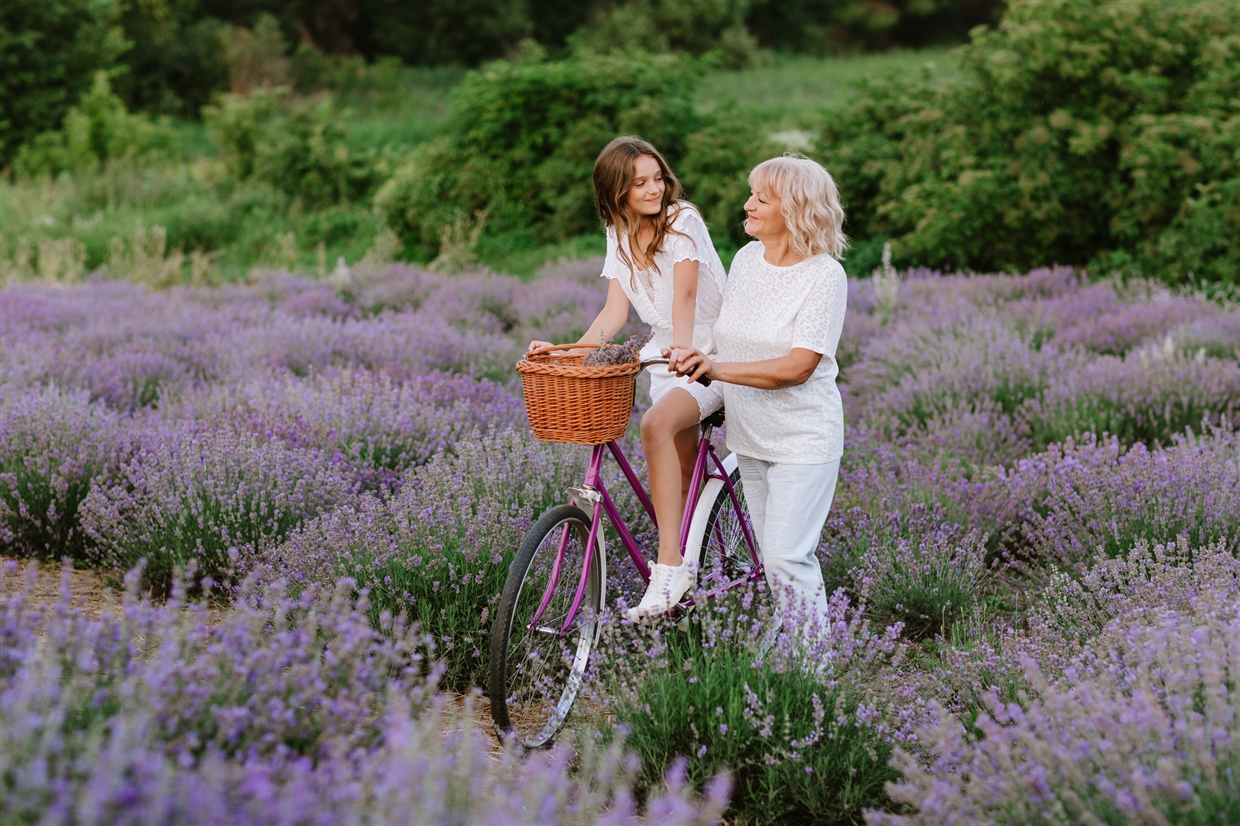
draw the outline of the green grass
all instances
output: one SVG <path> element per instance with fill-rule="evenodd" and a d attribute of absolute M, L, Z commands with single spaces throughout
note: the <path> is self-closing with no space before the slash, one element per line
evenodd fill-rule
<path fill-rule="evenodd" d="M 209 139 L 205 125 L 200 121 L 176 121 L 174 125 L 181 150 L 186 160 L 192 161 L 199 158 L 208 157 L 215 157 L 219 154 Z"/>
<path fill-rule="evenodd" d="M 344 99 L 343 104 L 355 112 L 349 122 L 349 138 L 352 145 L 361 148 L 384 148 L 416 145 L 436 137 L 448 115 L 451 92 L 464 79 L 465 71 L 462 67 L 431 67 L 427 68 L 405 68 L 402 73 L 402 90 L 382 107 L 369 106 L 362 102 Z"/>
<path fill-rule="evenodd" d="M 776 56 L 769 65 L 736 71 L 719 71 L 708 74 L 701 85 L 696 102 L 700 109 L 708 112 L 731 100 L 752 111 L 775 132 L 791 130 L 813 130 L 821 125 L 824 113 L 845 103 L 858 81 L 887 74 L 906 74 L 926 69 L 939 77 L 952 77 L 958 72 L 955 60 L 948 49 L 933 48 L 924 50 L 823 58 L 804 56 Z"/>

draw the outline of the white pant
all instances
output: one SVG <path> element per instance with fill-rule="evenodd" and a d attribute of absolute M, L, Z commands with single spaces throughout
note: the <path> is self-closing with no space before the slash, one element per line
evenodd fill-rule
<path fill-rule="evenodd" d="M 781 620 L 788 614 L 790 596 L 812 609 L 818 622 L 827 609 L 825 586 L 816 550 L 834 496 L 840 464 L 839 460 L 821 464 L 792 464 L 774 463 L 736 454 L 747 504 L 764 564 L 768 584 L 775 595 Z"/>

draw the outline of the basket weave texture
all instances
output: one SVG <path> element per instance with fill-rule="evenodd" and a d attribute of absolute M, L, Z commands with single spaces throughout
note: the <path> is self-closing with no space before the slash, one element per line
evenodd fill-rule
<path fill-rule="evenodd" d="M 583 366 L 583 355 L 528 354 L 516 366 L 521 376 L 528 417 L 536 438 L 541 441 L 596 445 L 623 437 L 632 410 L 636 377 L 642 366 L 636 361 L 622 365 Z"/>

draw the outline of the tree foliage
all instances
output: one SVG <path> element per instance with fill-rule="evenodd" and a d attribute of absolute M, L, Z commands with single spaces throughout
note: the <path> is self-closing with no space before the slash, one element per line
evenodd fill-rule
<path fill-rule="evenodd" d="M 593 162 L 604 145 L 617 135 L 636 134 L 654 143 L 676 168 L 684 160 L 684 179 L 690 199 L 705 195 L 704 212 L 707 222 L 738 234 L 739 189 L 749 169 L 769 151 L 756 125 L 740 121 L 732 110 L 706 117 L 695 111 L 691 100 L 699 69 L 695 60 L 675 55 L 582 53 L 564 61 L 547 61 L 536 56 L 522 61 L 497 62 L 469 75 L 458 91 L 446 136 L 417 150 L 409 162 L 378 193 L 377 202 L 390 226 L 421 256 L 431 257 L 439 247 L 445 231 L 471 216 L 486 215 L 487 233 L 528 232 L 539 242 L 563 240 L 599 229 L 591 198 Z"/>
<path fill-rule="evenodd" d="M 1240 281 L 1240 6 L 1224 3 L 1170 4 L 1156 0 L 1065 2 L 1016 1 L 997 29 L 978 31 L 960 54 L 964 78 L 944 87 L 902 78 L 869 83 L 846 113 L 832 120 L 819 147 L 850 203 L 850 233 L 861 238 L 894 237 L 897 256 L 920 265 L 986 270 L 1023 268 L 1053 262 L 1145 271 L 1175 283 L 1193 277 Z"/>
<path fill-rule="evenodd" d="M 43 133 L 19 150 L 14 165 L 18 171 L 30 176 L 95 169 L 111 161 L 126 158 L 169 158 L 178 150 L 176 134 L 166 119 L 154 122 L 140 115 L 131 114 L 120 99 L 112 91 L 106 73 L 101 70 L 96 73 L 92 87 L 66 115 L 62 129 Z"/>
<path fill-rule="evenodd" d="M 961 42 L 973 26 L 997 23 L 1006 4 L 1004 0 L 876 0 L 751 0 L 744 22 L 763 47 L 818 55 L 850 50 L 924 46 L 934 43 Z"/>
<path fill-rule="evenodd" d="M 230 178 L 236 183 L 252 179 L 265 182 L 309 208 L 319 208 L 348 202 L 368 193 L 374 182 L 377 171 L 373 153 L 361 153 L 349 146 L 345 125 L 347 113 L 336 112 L 329 96 L 316 102 L 289 98 L 287 86 L 270 89 L 257 88 L 248 96 L 225 94 L 215 104 L 203 110 L 209 136 L 226 164 Z"/>
<path fill-rule="evenodd" d="M 20 146 L 41 133 L 58 128 L 69 107 L 89 88 L 96 70 L 109 68 L 125 46 L 118 23 L 120 10 L 115 0 L 5 0 L 0 6 L 0 166 L 7 165 Z"/>

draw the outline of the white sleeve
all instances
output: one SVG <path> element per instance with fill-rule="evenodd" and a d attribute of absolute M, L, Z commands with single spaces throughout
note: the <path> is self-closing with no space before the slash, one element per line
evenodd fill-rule
<path fill-rule="evenodd" d="M 835 324 L 837 314 L 842 318 L 846 297 L 846 278 L 842 278 L 842 267 L 837 274 L 838 264 L 829 258 L 822 268 L 820 276 L 815 279 L 809 292 L 795 317 L 791 347 L 807 349 L 820 354 L 832 353 L 835 345 L 831 340 L 833 330 L 837 330 L 842 324 Z M 838 340 L 839 333 L 835 331 L 834 336 Z"/>
<path fill-rule="evenodd" d="M 670 228 L 675 231 L 667 234 L 667 253 L 673 265 L 685 260 L 694 260 L 704 264 L 709 263 L 710 258 L 708 250 L 712 248 L 709 232 L 703 220 L 696 210 L 687 206 L 682 206 Z"/>

